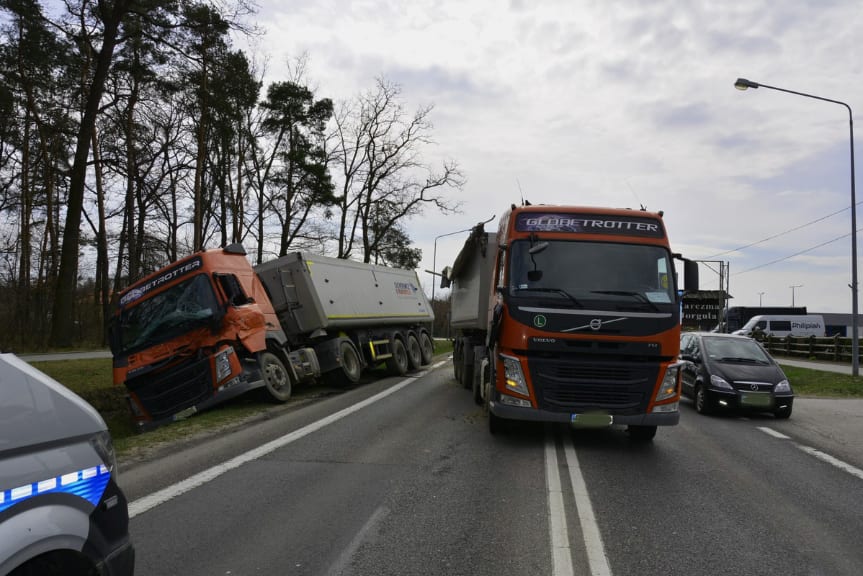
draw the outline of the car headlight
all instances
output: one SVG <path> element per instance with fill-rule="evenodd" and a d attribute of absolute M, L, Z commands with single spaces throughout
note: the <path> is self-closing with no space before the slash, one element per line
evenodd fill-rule
<path fill-rule="evenodd" d="M 791 389 L 789 381 L 787 379 L 779 382 L 774 388 L 774 393 L 777 392 L 790 393 Z"/>
<path fill-rule="evenodd" d="M 680 367 L 679 363 L 668 367 L 665 372 L 660 388 L 656 396 L 656 401 L 660 401 L 672 398 L 678 393 L 678 378 Z"/>
<path fill-rule="evenodd" d="M 719 376 L 715 375 L 711 375 L 710 380 L 712 386 L 725 389 L 733 390 L 733 387 L 724 379 Z"/>
<path fill-rule="evenodd" d="M 520 359 L 502 354 L 500 356 L 504 365 L 504 372 L 507 390 L 526 396 L 530 396 L 527 386 L 525 377 L 521 366 Z"/>

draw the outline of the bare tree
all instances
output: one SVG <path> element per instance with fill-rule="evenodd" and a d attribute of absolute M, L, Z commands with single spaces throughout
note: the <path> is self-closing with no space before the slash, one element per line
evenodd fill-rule
<path fill-rule="evenodd" d="M 439 169 L 432 168 L 424 161 L 423 152 L 434 143 L 431 134 L 433 126 L 430 120 L 431 106 L 420 107 L 411 116 L 406 113 L 401 102 L 401 87 L 380 77 L 373 91 L 364 93 L 337 114 L 335 124 L 336 160 L 341 170 L 342 186 L 337 205 L 340 227 L 337 231 L 339 257 L 349 258 L 357 241 L 361 244 L 363 261 L 400 259 L 391 252 L 396 245 L 408 249 L 402 225 L 405 221 L 431 207 L 445 214 L 457 211 L 460 203 L 446 198 L 445 192 L 462 189 L 465 180 L 456 162 L 446 160 Z M 402 239 L 395 244 L 392 240 L 400 235 Z"/>

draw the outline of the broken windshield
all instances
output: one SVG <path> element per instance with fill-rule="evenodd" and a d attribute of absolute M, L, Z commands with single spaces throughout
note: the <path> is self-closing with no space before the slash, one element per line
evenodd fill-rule
<path fill-rule="evenodd" d="M 211 283 L 206 275 L 199 274 L 166 290 L 153 295 L 137 302 L 135 306 L 122 311 L 119 323 L 119 340 L 122 353 L 127 353 L 171 339 L 190 330 L 207 324 L 213 316 L 218 305 Z"/>

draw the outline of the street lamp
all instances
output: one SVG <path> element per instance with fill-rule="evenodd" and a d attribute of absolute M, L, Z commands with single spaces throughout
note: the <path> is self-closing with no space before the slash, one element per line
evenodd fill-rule
<path fill-rule="evenodd" d="M 792 307 L 796 306 L 795 305 L 795 289 L 801 287 L 803 287 L 803 285 L 792 285 L 790 287 L 792 291 Z"/>
<path fill-rule="evenodd" d="M 762 307 L 762 296 L 766 293 L 764 292 L 758 292 L 759 298 L 759 307 Z"/>
<path fill-rule="evenodd" d="M 814 99 L 841 105 L 847 109 L 849 116 L 851 185 L 851 207 L 852 281 L 850 285 L 852 292 L 852 375 L 856 377 L 859 373 L 859 348 L 858 315 L 857 249 L 856 208 L 855 172 L 854 151 L 853 118 L 852 110 L 847 103 L 840 101 L 758 83 L 739 77 L 734 83 L 735 89 L 744 90 L 751 88 L 756 89 L 760 87 Z"/>

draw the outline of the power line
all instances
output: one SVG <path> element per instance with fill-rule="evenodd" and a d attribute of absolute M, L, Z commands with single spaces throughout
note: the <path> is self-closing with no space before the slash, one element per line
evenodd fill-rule
<path fill-rule="evenodd" d="M 749 272 L 774 264 L 790 259 L 796 256 L 810 252 L 824 246 L 849 237 L 851 234 L 849 233 L 825 242 L 790 255 L 744 270 L 735 274 L 735 276 Z M 860 233 L 863 229 L 856 230 Z"/>
<path fill-rule="evenodd" d="M 835 212 L 809 222 L 757 241 L 740 247 L 722 252 L 706 257 L 704 259 L 713 259 L 734 252 L 741 251 L 748 248 L 785 235 L 817 223 L 849 210 L 849 208 L 844 208 Z M 856 203 L 857 206 L 863 204 L 863 201 Z M 841 237 L 842 238 L 850 236 L 850 233 L 842 237 Z M 813 249 L 821 246 L 824 244 L 811 248 Z M 832 242 L 841 238 L 829 241 Z"/>

